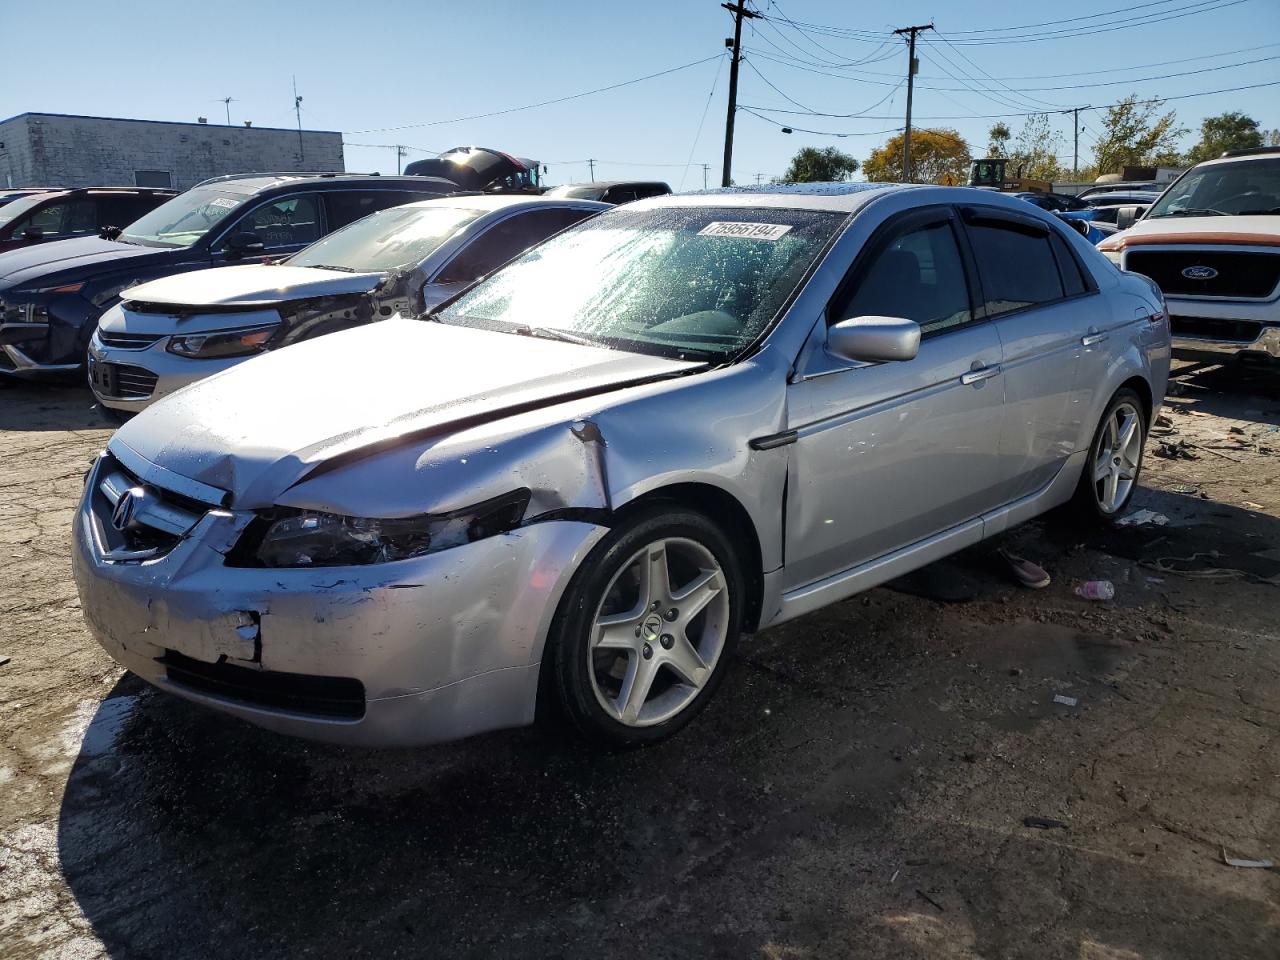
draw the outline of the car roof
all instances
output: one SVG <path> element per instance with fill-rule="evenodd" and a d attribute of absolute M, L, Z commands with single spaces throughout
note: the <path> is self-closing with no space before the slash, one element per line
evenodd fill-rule
<path fill-rule="evenodd" d="M 413 202 L 401 206 L 412 208 L 452 207 L 493 212 L 518 208 L 557 207 L 569 207 L 587 210 L 611 210 L 614 205 L 597 201 L 575 198 L 555 197 L 521 194 L 489 194 L 466 193 Z"/>
<path fill-rule="evenodd" d="M 1214 166 L 1228 164 L 1241 164 L 1260 161 L 1280 159 L 1280 146 L 1270 148 L 1258 148 L 1258 152 L 1240 153 L 1228 153 L 1232 155 L 1221 156 L 1210 159 L 1196 165 L 1198 167 Z"/>
<path fill-rule="evenodd" d="M 441 178 L 409 175 L 393 176 L 383 176 L 375 174 L 319 173 L 298 173 L 282 172 L 238 175 L 212 178 L 197 184 L 193 189 L 201 187 L 215 187 L 224 191 L 249 196 L 280 185 L 299 186 L 323 185 L 328 188 L 355 188 L 371 186 L 415 192 L 429 192 L 423 187 L 434 186 L 441 188 L 439 192 L 457 192 L 457 184 Z"/>
<path fill-rule="evenodd" d="M 927 188 L 932 185 L 884 183 L 807 183 L 803 184 L 779 184 L 718 188 L 642 199 L 626 205 L 627 210 L 643 210 L 671 206 L 687 206 L 802 209 L 851 213 L 875 199 L 895 192 Z"/>

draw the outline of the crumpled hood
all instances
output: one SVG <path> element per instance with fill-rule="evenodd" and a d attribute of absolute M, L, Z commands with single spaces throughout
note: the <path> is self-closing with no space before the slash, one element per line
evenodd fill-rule
<path fill-rule="evenodd" d="M 0 254 L 0 285 L 7 286 L 27 285 L 66 271 L 75 271 L 78 279 L 88 279 L 95 271 L 85 269 L 100 265 L 111 269 L 124 268 L 132 261 L 164 260 L 172 257 L 172 250 L 104 240 L 94 237 L 85 237 L 42 243 Z"/>
<path fill-rule="evenodd" d="M 124 300 L 178 306 L 258 306 L 322 296 L 362 293 L 372 290 L 386 275 L 378 272 L 353 274 L 340 271 L 284 265 L 250 264 L 224 267 L 170 276 L 130 287 L 123 295 Z"/>
<path fill-rule="evenodd" d="M 695 368 L 700 364 L 396 317 L 367 327 L 325 336 L 258 357 L 184 389 L 152 405 L 122 427 L 111 441 L 168 470 L 231 493 L 234 507 L 264 507 L 325 459 L 378 445 L 392 444 L 405 433 L 444 432 L 514 413 Z"/>

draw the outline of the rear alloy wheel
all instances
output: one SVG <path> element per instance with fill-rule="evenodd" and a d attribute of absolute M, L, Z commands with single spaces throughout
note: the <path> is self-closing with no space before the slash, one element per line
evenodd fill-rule
<path fill-rule="evenodd" d="M 551 641 L 557 644 L 552 656 L 560 704 L 581 730 L 620 747 L 648 742 L 673 734 L 702 708 L 723 675 L 724 664 L 740 630 L 742 586 L 732 545 L 708 519 L 698 514 L 676 511 L 641 515 L 613 532 L 592 553 L 571 584 Z"/>
<path fill-rule="evenodd" d="M 1127 505 L 1137 484 L 1146 436 L 1146 427 L 1142 401 L 1136 394 L 1126 389 L 1118 392 L 1107 409 L 1096 432 L 1076 495 L 1076 505 L 1083 512 L 1103 520 L 1115 518 Z"/>

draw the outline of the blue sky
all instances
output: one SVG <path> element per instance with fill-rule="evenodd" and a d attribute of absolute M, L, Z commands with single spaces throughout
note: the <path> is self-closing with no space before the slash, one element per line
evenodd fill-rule
<path fill-rule="evenodd" d="M 658 178 L 686 188 L 701 187 L 705 162 L 716 185 L 722 156 L 728 72 L 723 39 L 731 34 L 731 16 L 714 0 L 651 0 L 647 4 L 570 0 L 473 0 L 469 2 L 218 2 L 132 0 L 125 6 L 68 0 L 28 3 L 0 0 L 6 81 L 0 88 L 0 118 L 29 110 L 152 119 L 225 121 L 221 97 L 231 96 L 231 122 L 292 127 L 292 77 L 296 75 L 307 128 L 344 131 L 348 169 L 395 171 L 395 150 L 389 145 L 405 144 L 412 160 L 460 144 L 482 144 L 544 161 L 552 183 L 586 180 L 591 157 L 597 178 Z M 1280 0 L 1163 0 L 1138 4 L 1091 0 L 1069 5 L 978 4 L 946 0 L 753 0 L 770 18 L 746 29 L 739 102 L 752 107 L 868 115 L 853 119 L 776 113 L 738 115 L 734 176 L 741 183 L 778 175 L 798 147 L 835 145 L 862 159 L 902 125 L 906 44 L 889 38 L 892 28 L 934 21 L 939 33 L 921 47 L 915 106 L 918 125 L 953 125 L 982 153 L 992 119 L 924 120 L 945 115 L 1015 114 L 1049 103 L 1048 109 L 1110 103 L 1129 93 L 1163 97 L 1280 80 Z M 1280 127 L 1280 85 L 1171 102 L 1182 125 L 1196 129 L 1204 116 L 1239 108 L 1269 127 Z M 480 119 L 445 122 L 578 93 L 701 61 L 666 75 L 568 102 Z M 965 42 L 1126 24 L 1162 16 L 1171 19 L 1088 35 L 1002 43 Z M 1099 126 L 1096 112 L 1082 113 L 1082 162 Z M 1053 116 L 1069 159 L 1071 117 Z M 783 18 L 838 30 L 796 29 Z M 780 133 L 783 123 L 821 133 Z M 1193 70 L 1206 72 L 1157 80 L 1141 79 Z M 1066 18 L 1072 23 L 1009 30 Z M 1007 119 L 1016 134 L 1023 120 Z"/>

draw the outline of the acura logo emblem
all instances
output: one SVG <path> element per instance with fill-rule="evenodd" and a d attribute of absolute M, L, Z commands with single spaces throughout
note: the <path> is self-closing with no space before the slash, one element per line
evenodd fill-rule
<path fill-rule="evenodd" d="M 115 505 L 111 518 L 112 526 L 119 531 L 124 531 L 132 523 L 145 496 L 145 490 L 139 486 L 124 491 Z"/>
<path fill-rule="evenodd" d="M 1209 280 L 1218 276 L 1218 271 L 1214 268 L 1202 265 L 1195 265 L 1184 268 L 1181 272 L 1182 276 L 1188 279 L 1197 280 Z"/>

